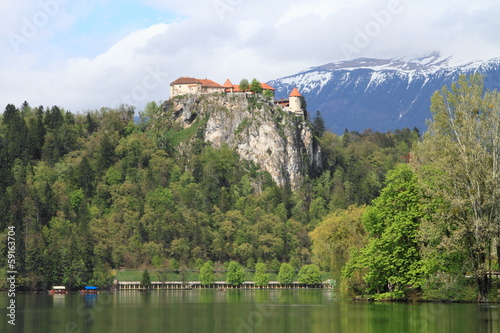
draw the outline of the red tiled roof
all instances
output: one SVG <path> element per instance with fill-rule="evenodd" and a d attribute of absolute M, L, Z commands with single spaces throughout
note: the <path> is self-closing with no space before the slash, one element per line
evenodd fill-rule
<path fill-rule="evenodd" d="M 233 88 L 234 88 L 234 92 L 243 92 L 243 90 L 241 90 L 239 85 L 234 85 Z"/>
<path fill-rule="evenodd" d="M 172 86 L 178 84 L 199 84 L 199 80 L 195 78 L 187 77 L 181 77 L 171 83 L 170 85 Z"/>
<path fill-rule="evenodd" d="M 222 88 L 223 87 L 219 84 L 211 80 L 205 79 L 199 79 L 197 80 L 201 83 L 202 87 L 220 88 Z"/>
<path fill-rule="evenodd" d="M 294 88 L 290 94 L 289 96 L 292 97 L 302 97 L 302 96 L 298 90 L 297 88 Z"/>
<path fill-rule="evenodd" d="M 261 83 L 261 85 L 262 89 L 266 90 L 270 90 L 275 91 L 276 89 L 266 83 Z"/>
<path fill-rule="evenodd" d="M 220 88 L 224 88 L 228 89 L 233 88 L 235 92 L 242 92 L 238 85 L 233 85 L 231 81 L 228 78 L 222 86 L 214 81 L 206 79 L 199 79 L 188 77 L 181 77 L 171 83 L 170 86 L 182 84 L 195 85 L 200 85 L 203 87 Z M 275 91 L 276 89 L 266 83 L 261 83 L 262 89 Z"/>
<path fill-rule="evenodd" d="M 223 87 L 219 84 L 211 80 L 205 79 L 199 79 L 188 77 L 181 77 L 174 81 L 170 84 L 171 86 L 181 84 L 196 85 L 200 85 L 204 87 L 212 87 L 221 88 Z"/>
<path fill-rule="evenodd" d="M 265 83 L 261 83 L 261 85 L 262 89 L 266 90 L 270 90 L 275 91 L 276 89 Z M 243 92 L 240 88 L 240 86 L 238 85 L 233 85 L 234 92 Z M 226 86 L 225 84 L 224 86 Z"/>

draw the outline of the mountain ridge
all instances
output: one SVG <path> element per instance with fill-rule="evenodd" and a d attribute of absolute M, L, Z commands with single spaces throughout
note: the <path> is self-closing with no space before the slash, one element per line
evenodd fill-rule
<path fill-rule="evenodd" d="M 500 88 L 500 57 L 487 60 L 463 61 L 450 57 L 442 57 L 436 52 L 416 58 L 395 58 L 389 59 L 361 58 L 325 64 L 307 69 L 296 74 L 267 82 L 276 88 L 276 98 L 284 98 L 293 87 L 297 87 L 307 100 L 309 112 L 314 113 L 318 110 L 322 113 L 326 126 L 335 133 L 340 134 L 347 130 L 361 131 L 369 128 L 375 131 L 384 131 L 416 127 L 422 130 L 426 130 L 426 119 L 431 119 L 430 106 L 430 98 L 434 92 L 455 81 L 463 74 L 482 73 L 485 77 L 485 87 L 491 90 Z"/>

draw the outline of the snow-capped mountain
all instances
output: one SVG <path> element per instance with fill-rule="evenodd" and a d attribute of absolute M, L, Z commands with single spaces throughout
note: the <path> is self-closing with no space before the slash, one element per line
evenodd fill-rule
<path fill-rule="evenodd" d="M 339 135 L 346 129 L 350 131 L 362 131 L 369 128 L 374 131 L 384 131 L 397 129 L 418 127 L 422 132 L 426 129 L 426 119 L 431 119 L 430 106 L 430 99 L 435 91 L 456 81 L 461 74 L 471 74 L 477 72 L 485 75 L 485 85 L 487 89 L 500 89 L 500 58 L 485 61 L 461 62 L 454 59 L 441 57 L 436 53 L 414 59 L 378 59 L 362 58 L 334 63 L 308 69 L 297 74 L 267 82 L 277 89 L 276 98 L 286 98 L 293 87 L 297 87 L 307 100 L 308 110 L 312 117 L 318 109 L 323 117 L 328 128 Z"/>

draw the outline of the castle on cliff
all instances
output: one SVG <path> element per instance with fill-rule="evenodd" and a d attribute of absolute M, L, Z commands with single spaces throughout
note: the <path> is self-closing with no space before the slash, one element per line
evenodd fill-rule
<path fill-rule="evenodd" d="M 181 77 L 170 84 L 170 96 L 171 98 L 182 95 L 195 94 L 206 94 L 215 93 L 250 95 L 254 93 L 247 90 L 242 90 L 239 85 L 234 85 L 228 78 L 223 85 L 221 85 L 209 79 L 199 79 L 188 77 Z M 296 87 L 291 92 L 288 99 L 275 100 L 275 104 L 283 108 L 284 111 L 300 116 L 304 116 L 305 112 L 302 106 L 303 97 Z M 276 89 L 265 83 L 261 83 L 261 87 L 263 91 L 269 91 L 274 96 Z"/>

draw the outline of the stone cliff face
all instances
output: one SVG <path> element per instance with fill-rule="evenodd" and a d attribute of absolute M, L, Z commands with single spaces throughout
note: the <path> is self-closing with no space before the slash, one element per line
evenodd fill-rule
<path fill-rule="evenodd" d="M 271 102 L 259 97 L 246 97 L 242 95 L 228 95 L 213 94 L 209 95 L 186 96 L 173 98 L 164 104 L 165 115 L 179 127 L 186 129 L 196 126 L 203 131 L 205 141 L 209 142 L 218 149 L 224 143 L 237 151 L 242 159 L 251 160 L 270 173 L 275 182 L 281 185 L 290 184 L 292 188 L 296 188 L 308 171 L 318 169 L 321 163 L 321 152 L 308 124 L 303 118 L 285 112 Z"/>

